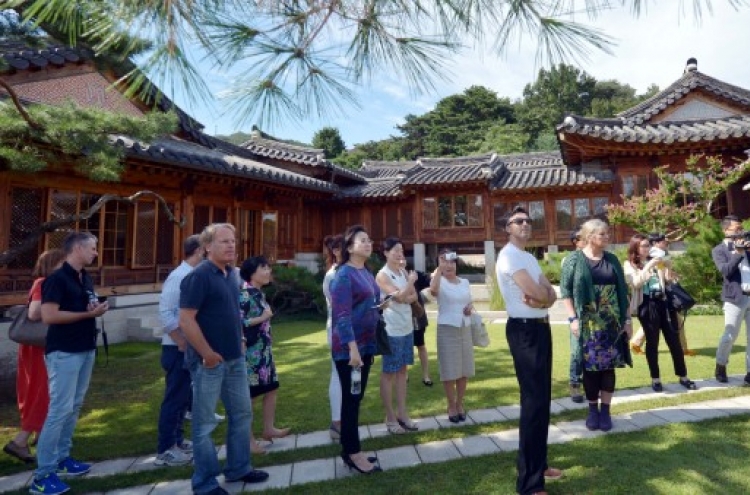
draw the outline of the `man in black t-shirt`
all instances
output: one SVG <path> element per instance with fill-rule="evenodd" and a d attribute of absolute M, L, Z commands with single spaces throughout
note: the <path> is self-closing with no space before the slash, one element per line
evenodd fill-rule
<path fill-rule="evenodd" d="M 95 318 L 104 314 L 108 309 L 108 302 L 98 302 L 91 279 L 84 267 L 91 264 L 97 256 L 97 238 L 91 234 L 74 232 L 67 236 L 63 244 L 66 260 L 62 267 L 45 279 L 42 286 L 42 320 L 49 325 L 47 338 L 45 362 L 48 374 L 50 402 L 48 414 L 39 439 L 37 450 L 37 466 L 29 493 L 49 495 L 67 492 L 70 488 L 58 477 L 83 475 L 90 470 L 90 465 L 77 461 L 70 456 L 73 433 L 90 380 L 94 361 L 97 332 Z"/>

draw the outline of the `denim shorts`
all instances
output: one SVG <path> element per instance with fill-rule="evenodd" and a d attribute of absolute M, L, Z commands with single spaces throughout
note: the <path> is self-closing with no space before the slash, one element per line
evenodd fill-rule
<path fill-rule="evenodd" d="M 386 373 L 395 373 L 405 366 L 414 364 L 413 337 L 413 333 L 409 333 L 408 335 L 400 337 L 395 337 L 389 336 L 388 338 L 391 349 L 391 354 L 382 356 L 382 371 Z"/>

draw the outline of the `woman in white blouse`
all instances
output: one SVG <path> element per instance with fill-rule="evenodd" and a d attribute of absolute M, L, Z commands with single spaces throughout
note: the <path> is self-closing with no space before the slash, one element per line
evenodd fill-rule
<path fill-rule="evenodd" d="M 438 260 L 438 266 L 432 275 L 430 291 L 437 299 L 438 304 L 437 349 L 439 363 L 440 379 L 443 384 L 447 400 L 448 419 L 453 423 L 466 420 L 466 413 L 463 402 L 469 377 L 475 374 L 473 347 L 470 326 L 470 316 L 473 309 L 469 281 L 457 276 L 457 254 L 451 250 L 442 248 Z"/>

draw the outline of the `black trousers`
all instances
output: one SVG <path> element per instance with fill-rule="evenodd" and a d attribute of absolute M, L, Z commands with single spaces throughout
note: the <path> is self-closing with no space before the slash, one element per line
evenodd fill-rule
<path fill-rule="evenodd" d="M 679 338 L 678 320 L 676 312 L 669 310 L 665 300 L 644 296 L 644 300 L 638 309 L 638 318 L 643 328 L 646 339 L 646 348 L 645 352 L 652 380 L 660 377 L 660 372 L 658 360 L 658 349 L 661 331 L 663 334 L 672 358 L 675 375 L 681 377 L 687 375 L 687 371 L 682 347 Z"/>
<path fill-rule="evenodd" d="M 550 324 L 541 322 L 525 323 L 510 318 L 506 326 L 506 335 L 514 362 L 515 370 L 520 389 L 520 403 L 519 448 L 517 462 L 518 477 L 516 489 L 519 494 L 526 495 L 545 490 L 544 472 L 547 468 L 547 444 L 550 414 L 552 359 L 552 344 Z"/>
<path fill-rule="evenodd" d="M 335 363 L 341 386 L 342 394 L 340 440 L 342 447 L 342 454 L 346 455 L 355 454 L 361 451 L 358 427 L 360 404 L 364 396 L 371 366 L 373 362 L 373 355 L 365 355 L 361 357 L 364 363 L 361 369 L 361 393 L 357 395 L 351 395 L 351 373 L 352 367 L 348 364 L 348 360 L 336 360 Z"/>

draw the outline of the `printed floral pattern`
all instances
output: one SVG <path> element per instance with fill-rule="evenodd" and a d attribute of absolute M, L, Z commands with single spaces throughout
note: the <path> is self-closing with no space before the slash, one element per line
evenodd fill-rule
<path fill-rule="evenodd" d="M 266 391 L 278 388 L 278 379 L 272 353 L 272 337 L 270 319 L 256 325 L 250 325 L 250 319 L 260 316 L 268 306 L 262 291 L 244 282 L 240 292 L 240 305 L 242 317 L 243 333 L 247 341 L 247 347 L 246 356 L 248 379 L 250 387 L 259 387 Z"/>
<path fill-rule="evenodd" d="M 619 308 L 616 289 L 614 285 L 595 285 L 594 289 L 596 297 L 594 302 L 584 306 L 580 321 L 581 337 L 580 335 L 582 357 L 584 368 L 588 371 L 599 371 L 621 367 L 626 364 L 626 359 L 622 352 L 622 340 L 627 338 L 619 323 Z"/>

